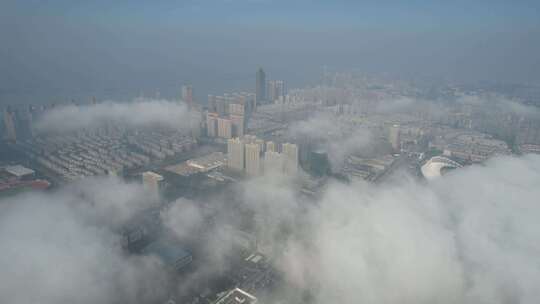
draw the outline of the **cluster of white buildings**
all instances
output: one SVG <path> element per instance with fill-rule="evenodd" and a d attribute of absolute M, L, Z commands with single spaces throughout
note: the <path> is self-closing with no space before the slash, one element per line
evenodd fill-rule
<path fill-rule="evenodd" d="M 270 141 L 265 143 L 263 140 L 251 135 L 246 136 L 229 139 L 227 144 L 228 158 L 228 167 L 233 170 L 240 172 L 244 172 L 250 176 L 256 176 L 260 175 L 264 172 L 281 172 L 293 175 L 298 171 L 298 145 L 287 143 L 282 144 L 280 150 L 278 144 Z"/>
<path fill-rule="evenodd" d="M 227 94 L 223 96 L 219 96 L 209 95 L 208 100 L 209 106 L 209 110 L 206 116 L 206 133 L 208 137 L 228 139 L 235 137 L 240 137 L 244 135 L 246 120 L 246 116 L 255 108 L 254 98 L 252 94 L 244 93 L 236 93 L 234 94 Z"/>
<path fill-rule="evenodd" d="M 143 166 L 155 159 L 160 159 L 180 153 L 191 149 L 195 144 L 191 137 L 175 133 L 168 135 L 156 133 L 141 133 L 127 136 L 119 132 L 106 135 L 94 134 L 62 135 L 35 138 L 31 141 L 18 141 L 14 147 L 62 179 L 68 181 L 87 176 L 110 174 L 118 174 L 124 170 Z"/>
<path fill-rule="evenodd" d="M 197 144 L 191 136 L 181 133 L 174 133 L 166 135 L 158 132 L 150 132 L 148 133 L 139 133 L 139 134 L 127 137 L 127 142 L 151 157 L 161 160 L 170 157 L 174 156 L 183 152 L 190 151 Z"/>
<path fill-rule="evenodd" d="M 435 138 L 430 143 L 430 147 L 442 150 L 444 155 L 468 162 L 477 163 L 482 162 L 491 157 L 499 155 L 507 155 L 511 154 L 511 150 L 505 142 L 494 138 L 488 135 L 482 133 L 471 131 L 464 131 L 456 130 L 452 132 L 450 131 L 442 135 Z"/>

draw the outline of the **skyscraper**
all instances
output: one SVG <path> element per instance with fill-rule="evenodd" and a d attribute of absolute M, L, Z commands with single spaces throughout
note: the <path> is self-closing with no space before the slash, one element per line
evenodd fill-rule
<path fill-rule="evenodd" d="M 188 106 L 191 110 L 193 103 L 193 90 L 192 85 L 183 85 L 182 88 L 182 99 Z"/>
<path fill-rule="evenodd" d="M 256 75 L 256 98 L 255 102 L 256 104 L 260 103 L 264 101 L 266 97 L 266 76 L 264 71 L 261 67 L 257 70 Z"/>
<path fill-rule="evenodd" d="M 298 146 L 295 144 L 288 143 L 284 143 L 282 146 L 282 153 L 284 154 L 285 158 L 285 172 L 289 174 L 296 174 L 298 170 Z"/>
<path fill-rule="evenodd" d="M 227 143 L 228 161 L 228 167 L 237 171 L 243 171 L 244 167 L 244 145 L 243 141 L 239 138 L 235 138 L 233 139 L 229 139 Z"/>
<path fill-rule="evenodd" d="M 261 171 L 260 153 L 261 151 L 260 145 L 256 143 L 249 143 L 245 145 L 245 163 L 246 173 L 251 176 L 255 176 L 260 175 Z"/>
<path fill-rule="evenodd" d="M 391 126 L 389 130 L 389 141 L 392 147 L 394 153 L 399 153 L 401 148 L 400 131 L 400 126 L 396 124 L 392 126 Z"/>
<path fill-rule="evenodd" d="M 224 118 L 217 118 L 218 130 L 218 137 L 222 138 L 229 139 L 232 137 L 232 123 L 230 119 Z"/>

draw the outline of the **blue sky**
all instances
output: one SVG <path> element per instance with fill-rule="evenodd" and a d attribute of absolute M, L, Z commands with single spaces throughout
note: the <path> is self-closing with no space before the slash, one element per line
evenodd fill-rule
<path fill-rule="evenodd" d="M 46 16 L 65 19 L 82 18 L 92 22 L 117 22 L 144 23 L 160 17 L 159 23 L 212 25 L 225 23 L 230 24 L 273 25 L 278 22 L 291 26 L 323 28 L 330 25 L 344 26 L 393 27 L 412 29 L 431 27 L 435 21 L 449 28 L 458 28 L 463 25 L 472 26 L 524 26 L 528 27 L 540 25 L 539 14 L 540 5 L 538 1 L 462 0 L 453 1 L 427 0 L 392 1 L 386 0 L 371 1 L 359 0 L 354 1 L 336 0 L 329 1 L 315 0 L 217 0 L 143 1 L 135 0 L 105 1 L 99 0 L 89 1 L 71 0 L 58 1 L 28 0 L 20 1 L 6 0 L 5 12 L 15 11 L 13 17 L 36 16 Z"/>
<path fill-rule="evenodd" d="M 450 79 L 508 81 L 540 81 L 540 1 L 423 1 L 417 0 L 399 1 L 243 0 L 134 1 L 26 0 L 2 0 L 0 4 L 0 69 L 8 72 L 0 75 L 0 102 L 5 103 L 12 99 L 29 100 L 34 93 L 63 99 L 70 95 L 102 94 L 106 91 L 150 91 L 159 89 L 173 93 L 178 83 L 193 82 L 199 95 L 235 89 L 251 89 L 253 72 L 258 65 L 263 65 L 273 78 L 282 78 L 299 85 L 314 79 L 321 66 L 411 75 L 446 77 Z M 21 93 L 29 96 L 20 99 Z"/>

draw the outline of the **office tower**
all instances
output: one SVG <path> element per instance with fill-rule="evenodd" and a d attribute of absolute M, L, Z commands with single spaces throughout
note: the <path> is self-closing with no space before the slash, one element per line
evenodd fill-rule
<path fill-rule="evenodd" d="M 269 140 L 266 144 L 266 151 L 273 152 L 278 152 L 276 148 L 276 144 L 274 142 L 270 141 Z"/>
<path fill-rule="evenodd" d="M 265 73 L 262 68 L 259 68 L 256 73 L 256 97 L 255 102 L 256 104 L 260 103 L 264 101 L 266 97 L 266 77 Z"/>
<path fill-rule="evenodd" d="M 392 147 L 394 153 L 399 153 L 400 151 L 401 146 L 400 139 L 400 126 L 396 124 L 392 126 L 391 126 L 389 130 L 389 141 Z"/>
<path fill-rule="evenodd" d="M 6 139 L 10 141 L 17 141 L 16 126 L 14 111 L 13 113 L 9 108 L 5 108 L 7 109 L 4 109 L 4 124 L 6 135 Z"/>
<path fill-rule="evenodd" d="M 149 171 L 142 173 L 143 188 L 149 193 L 152 197 L 157 198 L 159 197 L 159 193 L 162 187 L 163 182 L 164 178 L 160 175 L 156 173 Z"/>
<path fill-rule="evenodd" d="M 280 153 L 273 151 L 266 151 L 264 155 L 264 170 L 266 173 L 273 172 L 282 172 L 284 169 L 284 155 Z"/>
<path fill-rule="evenodd" d="M 285 172 L 289 174 L 296 174 L 298 170 L 298 147 L 296 144 L 284 143 L 282 146 L 282 153 L 284 154 L 285 160 Z"/>
<path fill-rule="evenodd" d="M 207 136 L 210 137 L 217 137 L 218 133 L 218 127 L 217 123 L 219 115 L 216 113 L 207 113 L 206 123 L 207 127 Z"/>
<path fill-rule="evenodd" d="M 260 175 L 261 171 L 261 166 L 260 155 L 261 149 L 259 144 L 255 143 L 246 143 L 245 146 L 245 165 L 246 173 L 251 176 L 256 176 Z"/>
<path fill-rule="evenodd" d="M 228 163 L 228 167 L 237 171 L 244 171 L 244 145 L 243 141 L 239 138 L 235 138 L 233 139 L 229 139 L 227 142 Z"/>
<path fill-rule="evenodd" d="M 232 123 L 230 119 L 222 118 L 217 118 L 218 128 L 218 137 L 222 138 L 229 139 L 232 137 Z"/>
<path fill-rule="evenodd" d="M 193 105 L 193 90 L 192 85 L 183 85 L 182 88 L 182 99 L 188 106 L 191 109 Z"/>

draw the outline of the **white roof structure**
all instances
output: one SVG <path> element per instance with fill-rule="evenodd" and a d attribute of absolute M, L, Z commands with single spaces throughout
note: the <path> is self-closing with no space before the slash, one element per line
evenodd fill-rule
<path fill-rule="evenodd" d="M 428 160 L 421 168 L 422 175 L 428 180 L 432 180 L 441 176 L 442 175 L 441 171 L 445 168 L 459 168 L 463 166 L 460 164 L 445 157 L 439 156 L 435 156 Z"/>
<path fill-rule="evenodd" d="M 25 167 L 21 165 L 14 165 L 12 166 L 8 166 L 4 168 L 5 171 L 19 178 L 27 175 L 31 175 L 35 173 L 35 171 Z"/>
<path fill-rule="evenodd" d="M 227 293 L 216 301 L 215 304 L 253 304 L 257 303 L 257 298 L 254 296 L 239 288 L 235 288 Z"/>

